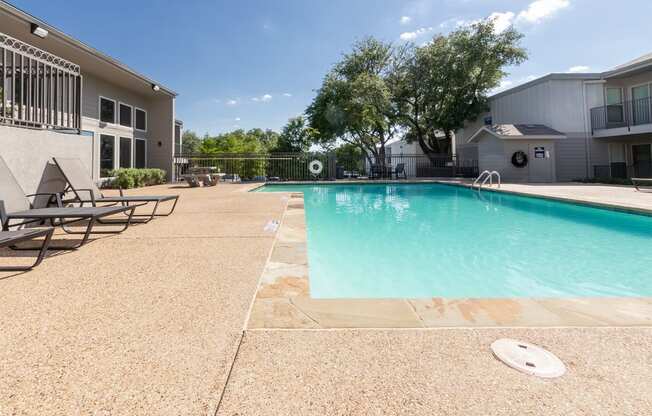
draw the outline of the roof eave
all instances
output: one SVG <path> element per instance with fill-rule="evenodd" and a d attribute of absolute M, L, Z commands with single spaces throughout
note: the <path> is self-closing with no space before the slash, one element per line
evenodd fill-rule
<path fill-rule="evenodd" d="M 28 13 L 5 1 L 0 1 L 0 7 L 28 22 L 36 24 L 46 29 L 50 34 L 55 36 L 65 42 L 86 52 L 95 56 L 118 69 L 126 72 L 135 77 L 140 79 L 145 83 L 151 86 L 155 85 L 159 86 L 161 92 L 163 92 L 172 97 L 177 97 L 178 93 L 164 86 L 158 82 L 150 78 L 139 73 L 113 58 L 82 42 L 68 35 L 44 21 Z"/>
<path fill-rule="evenodd" d="M 652 59 L 646 61 L 638 63 L 622 68 L 616 69 L 603 73 L 603 78 L 608 79 L 618 77 L 629 74 L 629 73 L 643 70 L 652 68 Z"/>
<path fill-rule="evenodd" d="M 601 79 L 601 73 L 551 73 L 535 79 L 522 84 L 520 84 L 490 96 L 488 100 L 499 98 L 528 88 L 535 85 L 551 80 L 597 80 Z"/>

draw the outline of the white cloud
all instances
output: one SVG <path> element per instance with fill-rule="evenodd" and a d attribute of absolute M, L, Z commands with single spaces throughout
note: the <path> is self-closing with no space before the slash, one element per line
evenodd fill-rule
<path fill-rule="evenodd" d="M 552 16 L 560 10 L 570 6 L 570 0 L 536 0 L 529 4 L 528 8 L 520 12 L 517 17 L 517 20 L 535 24 L 540 22 L 545 19 Z"/>
<path fill-rule="evenodd" d="M 292 94 L 291 93 L 287 93 L 287 92 L 283 94 L 283 96 L 288 97 L 292 97 Z"/>
<path fill-rule="evenodd" d="M 238 101 L 234 99 L 231 99 L 227 101 L 226 104 L 230 106 L 233 106 L 238 104 Z"/>
<path fill-rule="evenodd" d="M 239 121 L 242 119 L 240 117 L 236 117 L 235 120 L 235 121 Z"/>
<path fill-rule="evenodd" d="M 493 12 L 486 19 L 494 19 L 495 29 L 496 33 L 500 33 L 507 29 L 514 24 L 537 24 L 557 13 L 557 12 L 570 6 L 570 0 L 535 0 L 529 4 L 527 8 L 517 13 L 511 11 L 501 12 Z M 439 28 L 444 29 L 466 27 L 481 22 L 483 19 L 474 19 L 452 18 L 446 20 L 439 24 Z M 407 32 L 401 35 L 407 37 L 403 40 L 411 40 L 417 37 L 417 32 Z"/>
<path fill-rule="evenodd" d="M 405 32 L 401 33 L 400 38 L 402 40 L 411 41 L 409 40 L 414 40 L 419 37 L 428 33 L 432 32 L 434 29 L 431 27 L 423 27 L 425 28 L 420 28 L 415 31 L 409 32 Z"/>
<path fill-rule="evenodd" d="M 515 16 L 514 12 L 507 11 L 509 12 L 495 12 L 489 15 L 488 19 L 494 21 L 494 29 L 496 33 L 501 33 L 506 30 L 513 25 L 513 23 Z"/>
<path fill-rule="evenodd" d="M 568 69 L 568 72 L 573 73 L 583 73 L 591 71 L 589 66 L 580 65 L 576 65 L 578 66 L 573 66 Z"/>
<path fill-rule="evenodd" d="M 265 94 L 259 97 L 254 97 L 253 96 L 252 101 L 257 102 L 268 102 L 272 100 L 273 96 L 269 94 Z"/>
<path fill-rule="evenodd" d="M 402 16 L 400 19 L 400 23 L 404 25 L 410 23 L 412 19 L 408 16 Z"/>

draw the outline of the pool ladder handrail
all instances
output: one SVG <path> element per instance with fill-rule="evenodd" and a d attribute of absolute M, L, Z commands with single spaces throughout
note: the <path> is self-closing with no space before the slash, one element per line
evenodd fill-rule
<path fill-rule="evenodd" d="M 481 191 L 482 187 L 489 181 L 490 186 L 493 186 L 493 177 L 496 176 L 497 180 L 497 187 L 500 188 L 501 186 L 501 176 L 499 172 L 495 170 L 493 171 L 485 170 L 476 178 L 472 185 L 474 189 L 479 182 L 478 191 Z"/>

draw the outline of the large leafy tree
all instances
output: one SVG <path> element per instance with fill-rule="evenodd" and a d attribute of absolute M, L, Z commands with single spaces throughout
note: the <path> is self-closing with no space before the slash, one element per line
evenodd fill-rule
<path fill-rule="evenodd" d="M 393 97 L 408 141 L 418 141 L 424 153 L 431 155 L 450 152 L 451 139 L 454 131 L 462 127 L 466 121 L 475 119 L 488 108 L 488 93 L 499 85 L 501 80 L 506 74 L 505 67 L 519 64 L 527 58 L 526 51 L 519 45 L 523 35 L 512 28 L 499 32 L 495 31 L 494 20 L 485 20 L 457 30 L 445 36 L 440 34 L 421 47 L 409 46 L 401 50 L 400 58 L 396 59 L 391 81 Z"/>
<path fill-rule="evenodd" d="M 266 150 L 264 142 L 260 138 L 259 132 L 255 131 L 251 131 L 247 132 L 241 129 L 240 129 L 212 137 L 207 135 L 203 138 L 199 151 L 203 154 L 228 153 L 264 153 Z"/>
<path fill-rule="evenodd" d="M 335 65 L 325 78 L 313 101 L 306 112 L 311 127 L 317 131 L 314 142 L 326 148 L 333 148 L 335 143 L 342 142 L 356 146 L 367 155 L 373 155 L 375 160 L 384 163 L 385 159 L 385 144 L 394 137 L 398 130 L 399 123 L 392 100 L 392 95 L 389 83 L 390 73 L 394 65 L 394 53 L 392 45 L 372 38 L 368 38 L 355 44 L 351 53 L 344 55 L 341 61 Z"/>
<path fill-rule="evenodd" d="M 283 128 L 276 143 L 276 146 L 269 150 L 273 153 L 290 153 L 307 152 L 310 147 L 312 139 L 315 134 L 315 130 L 308 126 L 306 120 L 303 116 L 300 116 L 289 119 L 287 124 Z"/>
<path fill-rule="evenodd" d="M 182 140 L 182 154 L 190 155 L 198 153 L 201 144 L 201 140 L 196 133 L 190 130 L 188 130 L 183 133 Z"/>

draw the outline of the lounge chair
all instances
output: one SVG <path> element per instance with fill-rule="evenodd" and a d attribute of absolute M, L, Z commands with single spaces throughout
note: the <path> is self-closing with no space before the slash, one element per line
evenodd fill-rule
<path fill-rule="evenodd" d="M 133 212 L 139 205 L 104 207 L 64 207 L 60 194 L 41 193 L 26 195 L 2 157 L 0 157 L 0 221 L 3 231 L 9 231 L 9 227 L 19 227 L 33 225 L 44 225 L 47 221 L 53 226 L 60 226 L 67 234 L 84 234 L 83 238 L 77 245 L 71 246 L 49 247 L 55 249 L 74 249 L 80 247 L 86 243 L 91 234 L 112 234 L 119 233 L 127 229 L 131 222 Z M 93 227 L 98 220 L 110 216 L 124 213 L 128 213 L 128 220 L 123 223 L 123 227 L 117 230 L 103 231 L 93 231 Z M 35 208 L 29 197 L 46 197 L 47 207 Z M 74 231 L 68 228 L 67 225 L 83 221 L 87 221 L 86 229 L 82 231 Z M 48 207 L 55 202 L 58 207 Z M 17 223 L 10 223 L 13 221 L 20 221 Z"/>
<path fill-rule="evenodd" d="M 631 178 L 632 183 L 637 191 L 642 192 L 645 190 L 639 189 L 643 186 L 648 187 L 652 186 L 652 178 Z M 646 188 L 645 192 L 650 192 L 650 190 Z"/>
<path fill-rule="evenodd" d="M 76 197 L 75 201 L 82 204 L 87 203 L 91 203 L 94 208 L 98 203 L 115 205 L 120 204 L 127 207 L 131 204 L 153 203 L 155 204 L 150 214 L 131 214 L 133 218 L 145 217 L 146 219 L 139 222 L 148 222 L 155 217 L 162 216 L 167 216 L 172 214 L 178 201 L 179 195 L 148 195 L 126 196 L 120 188 L 120 196 L 104 196 L 92 179 L 88 174 L 88 171 L 79 159 L 57 158 L 53 158 L 55 163 L 61 172 L 68 184 L 68 190 L 72 192 Z M 160 204 L 167 201 L 174 201 L 172 208 L 167 213 L 163 214 L 156 213 Z"/>
<path fill-rule="evenodd" d="M 51 226 L 46 228 L 33 228 L 10 231 L 0 231 L 0 248 L 5 247 L 16 248 L 16 244 L 26 241 L 30 241 L 37 238 L 44 237 L 42 245 L 39 249 L 39 253 L 35 262 L 28 266 L 0 266 L 0 271 L 27 271 L 37 266 L 41 263 L 47 252 L 52 236 L 54 230 Z"/>

